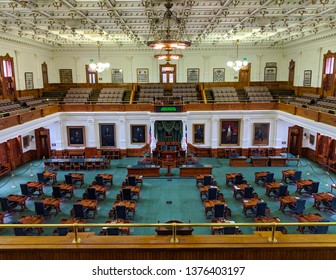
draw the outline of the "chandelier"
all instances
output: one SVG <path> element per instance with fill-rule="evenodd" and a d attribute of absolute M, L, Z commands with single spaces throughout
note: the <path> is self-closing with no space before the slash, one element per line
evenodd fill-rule
<path fill-rule="evenodd" d="M 177 12 L 171 10 L 173 4 L 171 0 L 168 0 L 164 5 L 167 11 L 159 11 L 157 15 L 163 14 L 161 19 L 152 18 L 151 28 L 151 32 L 150 32 L 153 37 L 160 37 L 156 40 L 151 40 L 147 42 L 148 46 L 156 50 L 165 51 L 166 53 L 157 54 L 153 57 L 160 59 L 165 59 L 169 61 L 173 59 L 178 59 L 182 57 L 182 54 L 174 54 L 170 52 L 180 51 L 185 49 L 191 45 L 190 41 L 182 39 L 183 35 L 185 32 L 185 27 L 186 19 L 179 18 Z M 159 27 L 161 30 L 161 32 L 158 31 Z M 161 24 L 161 26 L 157 26 Z"/>
<path fill-rule="evenodd" d="M 232 68 L 236 71 L 239 71 L 243 66 L 247 66 L 248 64 L 248 62 L 246 58 L 243 58 L 243 60 L 239 60 L 238 58 L 238 54 L 239 40 L 237 40 L 236 43 L 237 49 L 236 60 L 234 61 L 229 61 L 227 62 L 227 66 Z"/>
<path fill-rule="evenodd" d="M 154 57 L 160 60 L 166 60 L 167 62 L 173 60 L 177 60 L 183 57 L 183 55 L 181 54 L 174 53 L 170 53 L 170 51 L 167 51 L 167 53 L 162 53 L 154 55 Z"/>
<path fill-rule="evenodd" d="M 91 71 L 100 73 L 101 72 L 102 72 L 110 67 L 110 63 L 105 63 L 101 62 L 100 55 L 100 43 L 101 42 L 97 41 L 98 51 L 98 62 L 96 63 L 94 63 L 93 59 L 90 59 L 89 67 Z"/>

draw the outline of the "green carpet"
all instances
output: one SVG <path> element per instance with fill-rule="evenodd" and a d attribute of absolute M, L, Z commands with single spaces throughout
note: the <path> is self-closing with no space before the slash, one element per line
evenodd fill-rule
<path fill-rule="evenodd" d="M 185 178 L 179 177 L 179 168 L 172 168 L 173 177 L 165 177 L 166 169 L 160 169 L 161 178 L 145 178 L 140 198 L 137 203 L 134 223 L 148 223 L 165 222 L 171 220 L 180 220 L 184 222 L 203 223 L 211 222 L 205 217 L 204 209 L 194 178 Z M 319 192 L 330 191 L 331 180 L 336 181 L 336 174 L 330 174 L 331 179 L 326 176 L 326 171 L 313 162 L 302 158 L 300 167 L 296 167 L 292 162 L 290 167 L 230 167 L 228 159 L 206 158 L 200 158 L 201 162 L 205 164 L 213 164 L 213 175 L 218 184 L 225 199 L 232 212 L 231 220 L 238 222 L 253 222 L 252 217 L 246 217 L 242 212 L 242 199 L 234 199 L 233 190 L 225 184 L 225 173 L 242 172 L 248 183 L 251 183 L 258 195 L 266 201 L 268 206 L 271 210 L 270 216 L 278 216 L 282 222 L 296 222 L 295 217 L 279 211 L 279 201 L 266 197 L 264 188 L 261 183 L 258 185 L 254 183 L 254 171 L 269 171 L 274 172 L 276 181 L 281 181 L 281 170 L 292 168 L 302 170 L 302 179 L 310 179 L 320 182 Z M 79 171 L 85 174 L 85 184 L 75 190 L 75 197 L 70 200 L 66 199 L 61 203 L 61 212 L 55 217 L 48 219 L 47 223 L 57 223 L 63 218 L 70 218 L 70 210 L 77 199 L 81 199 L 86 187 L 92 183 L 96 174 L 101 173 L 109 173 L 114 175 L 114 186 L 108 190 L 106 199 L 98 202 L 98 215 L 87 222 L 102 223 L 110 219 L 108 215 L 127 173 L 126 166 L 137 162 L 137 158 L 126 158 L 118 160 L 111 160 L 111 168 L 101 171 Z M 12 171 L 13 177 L 9 175 L 0 178 L 0 196 L 4 197 L 10 194 L 21 194 L 19 184 L 37 180 L 36 173 L 44 171 L 42 161 L 34 161 L 31 166 L 26 164 Z M 313 198 L 302 194 L 302 198 L 307 200 L 305 213 L 319 213 L 331 221 L 336 221 L 336 214 L 313 209 Z M 28 209 L 22 212 L 16 212 L 12 215 L 6 215 L 5 224 L 18 220 L 21 215 L 34 215 L 34 202 L 37 198 L 27 200 Z M 155 234 L 154 228 L 131 228 L 131 234 L 142 235 Z M 210 234 L 210 227 L 195 228 L 194 234 Z M 59 182 L 64 181 L 64 176 L 69 171 L 58 171 L 57 178 Z M 52 188 L 48 185 L 44 190 L 44 197 L 51 197 Z M 0 231 L 0 235 L 13 235 L 12 229 L 4 229 Z M 299 196 L 295 191 L 295 186 L 289 185 L 289 191 L 291 195 Z M 242 228 L 243 233 L 251 233 L 255 228 Z M 297 233 L 295 226 L 287 228 L 290 233 Z M 329 233 L 336 233 L 336 227 L 329 227 Z M 46 229 L 44 234 L 52 234 L 53 229 Z M 100 229 L 90 229 L 98 233 Z"/>

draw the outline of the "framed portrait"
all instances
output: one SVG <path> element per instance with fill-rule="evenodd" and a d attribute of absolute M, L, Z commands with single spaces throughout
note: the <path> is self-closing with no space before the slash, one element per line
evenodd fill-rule
<path fill-rule="evenodd" d="M 225 80 L 225 68 L 214 68 L 213 71 L 213 82 L 224 82 Z"/>
<path fill-rule="evenodd" d="M 204 132 L 205 124 L 193 124 L 193 143 L 196 144 L 204 144 Z"/>
<path fill-rule="evenodd" d="M 270 124 L 268 123 L 254 123 L 253 133 L 254 133 L 252 138 L 253 140 L 253 145 L 268 145 L 269 143 L 269 132 Z"/>
<path fill-rule="evenodd" d="M 312 70 L 304 70 L 304 75 L 303 86 L 305 87 L 309 87 L 311 86 Z"/>
<path fill-rule="evenodd" d="M 123 83 L 123 70 L 121 69 L 111 69 L 111 77 L 112 83 Z"/>
<path fill-rule="evenodd" d="M 85 146 L 85 127 L 83 126 L 67 126 L 67 132 L 68 142 L 68 146 Z"/>
<path fill-rule="evenodd" d="M 148 68 L 137 68 L 137 83 L 148 83 L 149 81 L 149 72 Z"/>
<path fill-rule="evenodd" d="M 134 144 L 145 144 L 146 142 L 146 125 L 131 125 L 131 143 Z"/>
<path fill-rule="evenodd" d="M 25 75 L 25 84 L 26 90 L 34 89 L 33 76 L 33 72 L 25 72 L 24 77 Z"/>
<path fill-rule="evenodd" d="M 188 68 L 187 71 L 187 82 L 190 83 L 197 82 L 195 83 L 199 82 L 199 68 Z"/>
<path fill-rule="evenodd" d="M 103 147 L 115 147 L 115 125 L 114 123 L 112 124 L 99 124 L 100 142 L 100 146 Z"/>
<path fill-rule="evenodd" d="M 222 145 L 239 145 L 240 131 L 240 120 L 236 119 L 238 120 L 221 120 L 220 125 L 221 142 L 219 143 Z"/>
<path fill-rule="evenodd" d="M 264 81 L 267 82 L 271 82 L 276 81 L 277 72 L 277 68 L 275 67 L 265 67 L 264 74 Z"/>
<path fill-rule="evenodd" d="M 315 136 L 311 134 L 310 133 L 309 139 L 309 143 L 310 145 L 314 145 L 315 143 Z"/>
<path fill-rule="evenodd" d="M 30 142 L 30 135 L 26 135 L 28 136 L 24 136 L 23 139 L 23 147 L 26 148 L 29 146 Z"/>

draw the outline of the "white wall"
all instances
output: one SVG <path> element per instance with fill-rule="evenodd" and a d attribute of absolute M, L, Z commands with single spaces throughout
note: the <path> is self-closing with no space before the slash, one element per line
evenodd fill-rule
<path fill-rule="evenodd" d="M 269 144 L 262 147 L 267 147 L 282 148 L 287 146 L 288 128 L 296 124 L 305 128 L 304 132 L 315 135 L 319 132 L 336 139 L 336 129 L 332 126 L 326 125 L 279 111 L 218 111 L 204 112 L 195 112 L 177 113 L 172 115 L 161 113 L 139 112 L 83 112 L 59 113 L 26 123 L 22 125 L 3 130 L 0 136 L 0 142 L 4 142 L 10 139 L 18 136 L 33 135 L 36 128 L 43 127 L 50 129 L 51 148 L 57 150 L 70 149 L 82 149 L 83 147 L 68 147 L 67 126 L 81 126 L 85 127 L 85 134 L 86 146 L 91 147 L 100 147 L 99 123 L 114 123 L 116 128 L 115 133 L 116 146 L 122 149 L 131 148 L 138 148 L 143 145 L 132 144 L 130 129 L 131 125 L 146 125 L 146 142 L 148 143 L 149 126 L 159 120 L 181 120 L 183 123 L 183 137 L 185 134 L 185 125 L 187 126 L 188 136 L 188 141 L 192 144 L 193 134 L 193 124 L 203 123 L 205 126 L 205 143 L 195 146 L 216 148 L 221 147 L 220 143 L 221 132 L 220 134 L 221 120 L 240 120 L 240 141 L 238 146 L 233 145 L 229 147 L 236 147 L 249 148 L 254 146 L 252 141 L 254 134 L 253 128 L 256 123 L 270 123 L 269 140 Z M 315 150 L 314 146 L 307 143 L 308 139 L 303 139 L 304 147 L 308 147 Z M 35 145 L 33 141 L 24 151 L 35 149 Z"/>

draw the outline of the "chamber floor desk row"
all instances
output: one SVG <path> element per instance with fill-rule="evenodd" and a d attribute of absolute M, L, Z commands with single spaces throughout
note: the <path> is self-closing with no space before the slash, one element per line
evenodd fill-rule
<path fill-rule="evenodd" d="M 57 169 L 56 165 L 60 168 L 67 169 L 68 166 L 69 168 L 70 169 L 75 169 L 76 165 L 83 168 L 87 167 L 88 165 L 103 168 L 105 167 L 105 163 L 109 160 L 108 159 L 103 157 L 101 158 L 60 158 L 48 159 L 44 160 L 44 163 L 45 169 Z"/>
<path fill-rule="evenodd" d="M 299 159 L 300 161 L 299 157 L 292 156 L 290 157 L 281 155 L 279 156 L 271 156 L 267 157 L 259 156 L 250 157 L 251 162 L 250 162 L 252 166 L 286 166 L 288 165 L 290 161 L 295 161 L 298 165 Z M 247 157 L 243 156 L 238 156 L 236 157 L 231 157 L 230 160 L 230 166 L 237 167 L 243 167 L 248 165 Z"/>
<path fill-rule="evenodd" d="M 129 165 L 128 167 L 127 165 L 128 175 L 141 175 L 144 177 L 159 177 L 160 175 L 160 166 L 158 165 Z M 212 174 L 212 165 L 181 165 L 179 169 L 180 169 L 180 176 L 183 177 L 194 177 L 198 175 L 203 175 Z"/>

